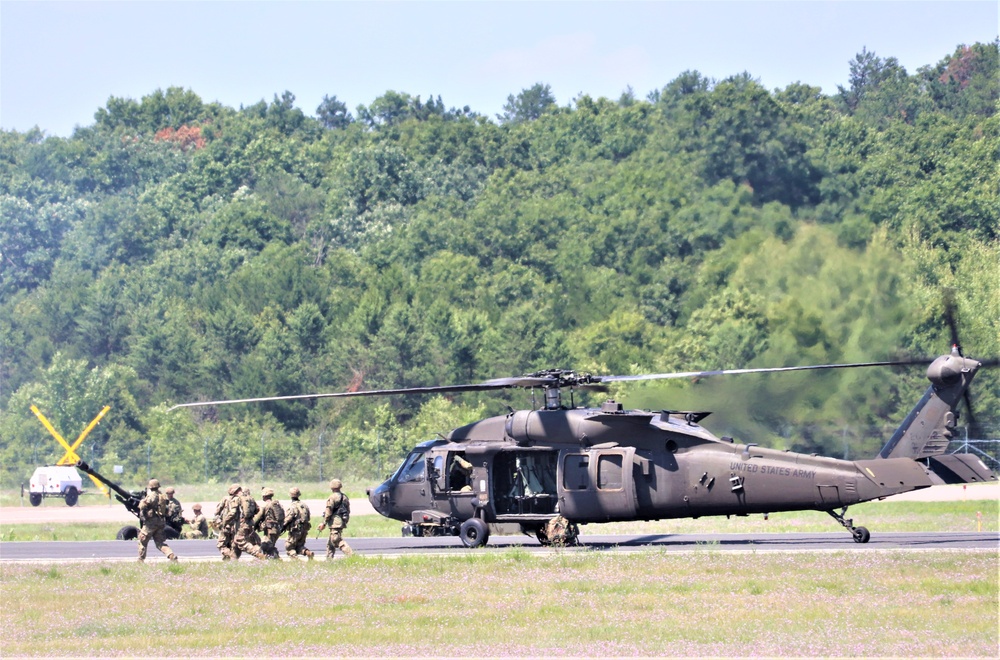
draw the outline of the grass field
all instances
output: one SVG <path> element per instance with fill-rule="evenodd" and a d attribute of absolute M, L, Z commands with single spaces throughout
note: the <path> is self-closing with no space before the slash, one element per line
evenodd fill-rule
<path fill-rule="evenodd" d="M 623 555 L 587 552 L 532 554 L 519 548 L 454 556 L 356 557 L 334 562 L 254 562 L 30 564 L 0 563 L 0 648 L 3 656 L 228 656 L 463 656 L 791 656 L 996 657 L 998 653 L 998 551 L 889 551 L 817 553 L 732 553 L 708 544 L 683 554 L 654 551 Z M 884 502 L 853 506 L 849 514 L 874 531 L 953 531 L 998 530 L 998 502 L 984 500 L 963 502 Z M 823 512 L 800 512 L 763 516 L 587 525 L 582 534 L 831 531 L 840 528 Z M 119 524 L 0 525 L 0 541 L 112 539 Z M 348 536 L 398 536 L 400 523 L 372 515 L 352 518 Z"/>
<path fill-rule="evenodd" d="M 689 553 L 557 553 L 535 556 L 521 549 L 448 557 L 354 558 L 333 562 L 150 564 L 121 563 L 66 565 L 1 564 L 0 646 L 4 656 L 366 656 L 711 656 L 996 657 L 998 649 L 997 552 L 728 553 L 709 547 Z"/>

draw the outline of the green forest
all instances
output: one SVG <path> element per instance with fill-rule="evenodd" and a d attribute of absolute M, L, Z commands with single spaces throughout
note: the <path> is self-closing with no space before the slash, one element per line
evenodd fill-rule
<path fill-rule="evenodd" d="M 167 410 L 178 402 L 469 383 L 552 368 L 616 375 L 934 357 L 951 349 L 945 308 L 953 307 L 963 351 L 982 360 L 1000 356 L 1000 56 L 997 41 L 963 46 L 911 74 L 893 58 L 863 50 L 843 66 L 846 83 L 831 95 L 802 82 L 769 91 L 748 71 L 718 81 L 689 70 L 640 99 L 630 88 L 616 100 L 581 95 L 562 107 L 544 82 L 511 94 L 499 116 L 393 90 L 352 111 L 332 94 L 310 116 L 288 91 L 240 109 L 204 102 L 195 91 L 174 86 L 137 99 L 113 97 L 67 139 L 39 131 L 0 131 L 0 486 L 13 487 L 64 453 L 29 410 L 34 403 L 70 443 L 106 404 L 112 409 L 78 451 L 99 470 L 124 465 L 123 483 L 138 484 L 150 474 L 178 483 L 256 478 L 315 479 L 325 473 L 380 478 L 416 443 L 480 418 L 531 405 L 531 392 L 319 400 Z M 715 411 L 703 425 L 742 442 L 854 458 L 871 457 L 928 387 L 922 366 L 672 381 L 615 387 L 609 395 L 577 394 L 575 405 L 593 405 L 610 395 L 631 408 Z M 972 387 L 975 422 L 997 435 L 1000 369 L 983 369 Z"/>

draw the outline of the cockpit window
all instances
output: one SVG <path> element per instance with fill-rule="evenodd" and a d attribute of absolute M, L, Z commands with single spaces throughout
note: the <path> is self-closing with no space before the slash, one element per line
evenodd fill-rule
<path fill-rule="evenodd" d="M 426 453 L 422 452 L 414 452 L 409 456 L 399 472 L 398 482 L 410 482 L 421 481 L 425 479 L 426 464 L 424 458 Z"/>

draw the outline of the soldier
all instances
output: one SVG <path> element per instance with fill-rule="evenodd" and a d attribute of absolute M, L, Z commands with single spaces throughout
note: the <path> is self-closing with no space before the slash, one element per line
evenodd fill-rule
<path fill-rule="evenodd" d="M 240 507 L 239 495 L 242 487 L 238 484 L 234 484 L 229 487 L 227 495 L 223 497 L 217 505 L 214 520 L 218 535 L 217 545 L 224 561 L 232 559 L 239 559 L 240 551 L 234 542 L 236 534 Z"/>
<path fill-rule="evenodd" d="M 455 455 L 452 464 L 452 471 L 450 477 L 450 489 L 462 492 L 472 492 L 473 489 L 471 484 L 473 469 L 473 464 L 460 455 Z"/>
<path fill-rule="evenodd" d="M 562 547 L 576 545 L 579 532 L 579 527 L 560 514 L 548 521 L 545 528 L 545 537 L 550 545 L 558 547 Z"/>
<path fill-rule="evenodd" d="M 260 538 L 254 528 L 254 520 L 259 508 L 249 491 L 241 489 L 238 495 L 239 510 L 236 519 L 236 534 L 233 541 L 235 549 L 239 552 L 234 553 L 237 557 L 244 552 L 258 559 L 267 559 L 260 546 Z"/>
<path fill-rule="evenodd" d="M 138 537 L 139 546 L 138 551 L 138 561 L 143 562 L 146 556 L 148 543 L 151 538 L 159 550 L 165 554 L 170 561 L 177 561 L 177 557 L 166 543 L 165 534 L 165 528 L 166 498 L 159 493 L 160 485 L 158 479 L 151 479 L 148 483 L 148 491 L 145 497 L 139 502 L 139 512 L 142 525 Z"/>
<path fill-rule="evenodd" d="M 254 528 L 264 534 L 264 539 L 261 544 L 262 551 L 269 557 L 273 559 L 278 559 L 279 555 L 276 544 L 283 531 L 285 515 L 284 510 L 279 501 L 274 499 L 274 490 L 270 488 L 263 488 L 262 493 L 263 503 L 254 518 Z"/>
<path fill-rule="evenodd" d="M 326 559 L 332 560 L 338 547 L 347 556 L 354 554 L 349 545 L 343 540 L 342 533 L 348 524 L 350 513 L 349 499 L 345 494 L 341 493 L 342 483 L 339 479 L 333 479 L 330 483 L 331 495 L 326 502 L 324 517 L 324 522 L 319 525 L 318 530 L 323 531 L 325 527 L 329 527 L 330 531 L 328 541 Z"/>
<path fill-rule="evenodd" d="M 183 533 L 182 538 L 187 539 L 204 539 L 208 538 L 209 532 L 207 520 L 206 516 L 202 512 L 202 507 L 200 503 L 193 505 L 192 509 L 194 514 L 191 519 L 185 519 L 185 523 L 191 526 L 192 529 Z"/>
<path fill-rule="evenodd" d="M 300 499 L 300 488 L 292 487 L 289 492 L 291 502 L 285 512 L 285 522 L 283 530 L 288 532 L 285 545 L 286 555 L 290 558 L 294 558 L 300 555 L 311 561 L 315 554 L 304 546 L 311 528 L 309 508 Z"/>
<path fill-rule="evenodd" d="M 168 486 L 165 490 L 166 503 L 165 524 L 170 527 L 180 534 L 184 525 L 183 510 L 181 503 L 174 497 L 175 493 L 174 487 Z"/>

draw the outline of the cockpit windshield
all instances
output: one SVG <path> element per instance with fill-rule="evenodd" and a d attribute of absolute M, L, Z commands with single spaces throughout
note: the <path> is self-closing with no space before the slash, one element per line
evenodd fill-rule
<path fill-rule="evenodd" d="M 414 451 L 408 456 L 404 462 L 396 472 L 393 478 L 396 483 L 422 481 L 425 477 L 426 467 L 425 456 L 425 452 L 421 451 Z"/>

